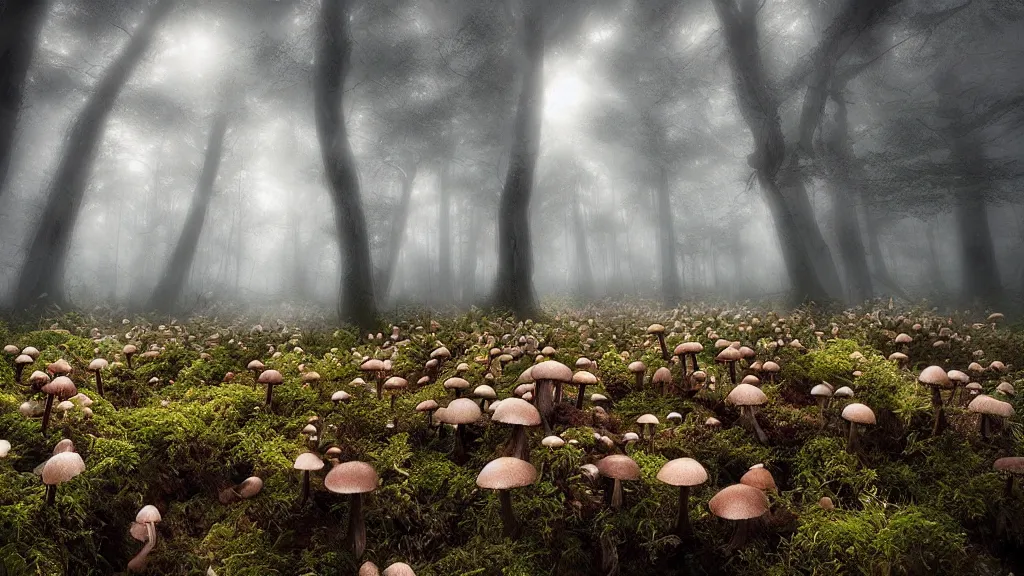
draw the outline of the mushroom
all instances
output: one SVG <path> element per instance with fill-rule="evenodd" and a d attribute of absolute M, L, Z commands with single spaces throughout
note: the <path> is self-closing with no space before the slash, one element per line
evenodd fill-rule
<path fill-rule="evenodd" d="M 373 562 L 367 561 L 361 565 L 357 576 L 381 576 L 379 568 Z"/>
<path fill-rule="evenodd" d="M 610 506 L 614 509 L 620 509 L 623 503 L 623 493 L 621 481 L 626 480 L 635 480 L 639 478 L 640 470 L 639 466 L 633 459 L 626 455 L 613 454 L 605 457 L 598 461 L 596 465 L 601 475 L 613 480 L 610 496 Z"/>
<path fill-rule="evenodd" d="M 698 365 L 697 354 L 703 351 L 703 345 L 698 342 L 691 342 L 683 342 L 674 349 L 675 354 L 681 358 L 684 376 L 687 372 L 686 359 L 689 355 L 692 359 L 693 370 L 690 372 L 695 372 L 700 370 Z"/>
<path fill-rule="evenodd" d="M 727 553 L 742 547 L 747 541 L 756 528 L 754 520 L 762 517 L 768 510 L 768 500 L 765 492 L 755 487 L 744 484 L 734 484 L 723 489 L 710 499 L 709 508 L 714 515 L 720 518 L 737 522 L 732 538 L 725 548 Z"/>
<path fill-rule="evenodd" d="M 433 428 L 433 414 L 439 407 L 438 403 L 432 399 L 428 399 L 419 403 L 414 409 L 418 412 L 427 412 L 427 422 L 428 428 Z"/>
<path fill-rule="evenodd" d="M 20 384 L 21 382 L 21 377 L 23 372 L 26 367 L 34 362 L 33 358 L 26 354 L 20 354 L 14 359 L 15 381 Z"/>
<path fill-rule="evenodd" d="M 727 402 L 739 407 L 741 415 L 739 421 L 740 425 L 754 433 L 760 443 L 767 444 L 768 440 L 766 435 L 756 419 L 756 409 L 767 402 L 767 397 L 761 389 L 748 384 L 737 384 L 726 398 Z"/>
<path fill-rule="evenodd" d="M 728 363 L 729 367 L 729 372 L 731 381 L 734 385 L 737 384 L 735 366 L 736 362 L 742 358 L 742 356 L 739 350 L 730 346 L 729 346 L 722 349 L 720 353 L 716 357 L 716 361 L 722 363 Z"/>
<path fill-rule="evenodd" d="M 264 362 L 263 364 L 259 359 L 254 359 L 247 364 L 247 369 L 253 373 L 254 383 L 258 383 L 261 374 L 265 368 Z"/>
<path fill-rule="evenodd" d="M 660 388 L 660 393 L 668 396 L 672 382 L 672 374 L 668 367 L 659 367 L 655 372 L 652 378 L 653 389 L 657 392 Z"/>
<path fill-rule="evenodd" d="M 634 375 L 636 391 L 639 391 L 643 389 L 644 379 L 646 369 L 646 365 L 640 361 L 634 361 L 629 364 L 627 368 Z M 581 391 L 581 398 L 582 396 L 582 389 Z M 579 404 L 577 408 L 581 407 Z"/>
<path fill-rule="evenodd" d="M 701 464 L 692 458 L 678 458 L 665 463 L 658 472 L 656 478 L 666 484 L 679 487 L 678 509 L 675 530 L 677 536 L 684 540 L 688 539 L 692 534 L 692 530 L 689 515 L 689 498 L 691 488 L 707 482 L 708 476 L 707 472 Z"/>
<path fill-rule="evenodd" d="M 470 383 L 466 380 L 460 377 L 452 377 L 444 381 L 443 386 L 445 389 L 449 389 L 453 391 L 454 397 L 456 399 L 460 398 L 462 391 L 470 387 Z"/>
<path fill-rule="evenodd" d="M 331 397 L 332 402 L 336 404 L 339 402 L 347 402 L 351 399 L 351 395 L 347 392 L 343 390 L 338 390 L 333 393 Z"/>
<path fill-rule="evenodd" d="M 651 450 L 653 451 L 654 445 L 654 439 L 656 426 L 660 423 L 656 416 L 650 413 L 639 416 L 636 422 L 640 425 L 642 435 L 646 436 L 650 445 Z"/>
<path fill-rule="evenodd" d="M 529 462 L 519 458 L 511 457 L 499 457 L 485 465 L 477 477 L 476 484 L 482 488 L 496 490 L 500 501 L 504 536 L 514 540 L 518 538 L 519 532 L 519 525 L 515 518 L 511 502 L 510 489 L 522 487 L 532 484 L 538 477 L 535 467 Z"/>
<path fill-rule="evenodd" d="M 136 354 L 138 350 L 136 346 L 132 344 L 127 344 L 123 347 L 122 351 L 125 356 L 126 364 L 129 369 L 132 369 L 132 365 L 131 358 Z"/>
<path fill-rule="evenodd" d="M 1012 417 L 1015 413 L 1013 405 L 982 394 L 975 397 L 968 406 L 970 412 L 980 414 L 980 431 L 982 438 L 987 440 L 991 430 L 992 424 L 991 420 L 993 417 L 1002 419 Z"/>
<path fill-rule="evenodd" d="M 541 417 L 545 435 L 552 435 L 551 419 L 554 408 L 553 400 L 554 396 L 554 388 L 572 382 L 572 371 L 562 363 L 552 360 L 548 360 L 532 366 L 531 373 L 536 382 L 535 403 Z"/>
<path fill-rule="evenodd" d="M 404 378 L 396 376 L 391 376 L 384 381 L 383 389 L 391 392 L 390 397 L 390 408 L 393 412 L 394 410 L 396 398 L 400 392 L 408 387 L 408 381 Z"/>
<path fill-rule="evenodd" d="M 745 474 L 740 478 L 740 483 L 757 488 L 765 492 L 777 492 L 777 486 L 771 473 L 763 464 L 759 463 L 751 466 Z"/>
<path fill-rule="evenodd" d="M 41 474 L 43 483 L 47 486 L 45 506 L 51 506 L 54 502 L 57 486 L 74 478 L 85 470 L 85 465 L 80 455 L 72 450 L 53 454 L 43 465 Z"/>
<path fill-rule="evenodd" d="M 6 458 L 11 450 L 11 443 L 6 440 L 0 439 L 0 458 Z"/>
<path fill-rule="evenodd" d="M 104 396 L 104 392 L 101 373 L 104 370 L 108 367 L 108 363 L 106 359 L 100 358 L 94 358 L 88 366 L 88 370 L 95 374 L 96 385 L 98 394 L 102 397 Z"/>
<path fill-rule="evenodd" d="M 850 428 L 847 445 L 847 451 L 852 453 L 856 450 L 857 434 L 857 425 L 876 425 L 876 418 L 874 412 L 866 405 L 859 403 L 851 403 L 844 408 L 841 415 L 843 419 L 849 422 Z"/>
<path fill-rule="evenodd" d="M 275 385 L 279 385 L 283 383 L 283 377 L 280 372 L 274 369 L 270 369 L 262 371 L 257 379 L 258 383 L 267 385 L 265 403 L 268 408 L 272 406 L 273 388 Z"/>
<path fill-rule="evenodd" d="M 476 387 L 473 391 L 473 396 L 480 400 L 479 405 L 482 411 L 486 411 L 489 403 L 497 399 L 497 395 L 494 389 L 489 385 L 485 384 Z"/>
<path fill-rule="evenodd" d="M 302 471 L 302 483 L 299 506 L 302 506 L 308 498 L 310 487 L 309 472 L 320 470 L 325 466 L 323 460 L 318 456 L 311 452 L 304 452 L 297 457 L 293 465 L 294 469 Z"/>
<path fill-rule="evenodd" d="M 817 402 L 820 410 L 820 424 L 823 429 L 826 422 L 826 411 L 830 397 L 832 397 L 833 393 L 831 386 L 824 384 L 818 384 L 813 387 L 810 392 Z"/>
<path fill-rule="evenodd" d="M 578 371 L 572 376 L 572 381 L 578 388 L 578 393 L 576 401 L 576 409 L 582 409 L 585 390 L 586 386 L 591 386 L 597 384 L 597 377 L 588 371 Z M 642 380 L 642 372 L 640 377 Z"/>
<path fill-rule="evenodd" d="M 955 399 L 958 387 L 966 385 L 970 380 L 969 376 L 965 373 L 959 370 L 951 370 L 946 373 L 952 385 L 952 390 L 949 396 L 948 401 L 951 405 Z"/>
<path fill-rule="evenodd" d="M 948 389 L 953 386 L 945 370 L 938 366 L 929 366 L 922 371 L 918 378 L 919 382 L 931 388 L 932 393 L 931 398 L 935 413 L 932 435 L 936 436 L 941 433 L 946 426 L 946 420 L 942 401 L 940 393 L 940 389 Z"/>
<path fill-rule="evenodd" d="M 373 466 L 364 462 L 352 461 L 336 465 L 329 471 L 325 478 L 325 487 L 331 492 L 351 495 L 349 518 L 349 528 L 346 542 L 351 548 L 357 560 L 362 557 L 366 544 L 366 533 L 362 507 L 362 495 L 374 491 L 378 483 L 378 476 Z"/>
<path fill-rule="evenodd" d="M 128 571 L 139 572 L 145 569 L 148 555 L 156 545 L 157 539 L 156 524 L 162 521 L 161 515 L 158 509 L 151 505 L 145 505 L 137 514 L 134 526 L 133 525 L 132 535 L 137 537 L 135 526 L 140 526 L 144 527 L 146 531 L 146 537 L 145 544 L 141 550 L 130 560 L 127 566 Z"/>
<path fill-rule="evenodd" d="M 360 364 L 360 370 L 367 373 L 368 377 L 372 373 L 376 380 L 376 394 L 378 400 L 382 399 L 384 379 L 383 377 L 385 365 L 381 360 L 375 358 L 371 358 Z"/>
<path fill-rule="evenodd" d="M 465 425 L 471 424 L 477 421 L 480 417 L 482 413 L 478 405 L 468 398 L 460 398 L 454 400 L 446 407 L 443 418 L 443 422 L 455 425 L 455 444 L 453 458 L 456 463 L 463 464 L 466 459 L 464 442 L 465 430 Z"/>
<path fill-rule="evenodd" d="M 671 359 L 666 344 L 664 335 L 666 330 L 665 326 L 656 323 L 650 325 L 647 330 L 647 334 L 656 336 L 661 350 L 663 360 L 667 361 Z"/>
<path fill-rule="evenodd" d="M 1007 473 L 1007 478 L 1005 486 L 1004 494 L 1006 498 L 1011 498 L 1013 489 L 1014 476 L 1020 476 L 1024 475 L 1024 457 L 1003 457 L 996 460 L 993 466 L 996 471 Z"/>
<path fill-rule="evenodd" d="M 773 383 L 776 376 L 781 370 L 780 365 L 773 361 L 767 361 L 762 364 L 762 371 L 768 374 L 768 380 Z"/>
<path fill-rule="evenodd" d="M 395 562 L 383 570 L 382 576 L 415 576 L 415 574 L 411 567 L 407 564 L 402 562 Z"/>
<path fill-rule="evenodd" d="M 513 429 L 511 439 L 503 452 L 507 456 L 518 458 L 529 461 L 529 440 L 525 428 L 541 425 L 541 418 L 537 409 L 530 403 L 518 398 L 509 398 L 501 401 L 491 416 L 491 421 L 512 425 Z"/>
<path fill-rule="evenodd" d="M 77 389 L 73 382 L 66 376 L 58 376 L 43 386 L 42 391 L 47 394 L 46 402 L 44 408 L 42 424 L 42 434 L 46 434 L 50 418 L 54 397 L 58 397 L 62 400 L 69 398 L 77 393 Z"/>

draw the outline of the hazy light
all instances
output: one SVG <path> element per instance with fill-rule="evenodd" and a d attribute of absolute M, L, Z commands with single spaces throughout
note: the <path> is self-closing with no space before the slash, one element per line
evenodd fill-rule
<path fill-rule="evenodd" d="M 585 100 L 589 92 L 588 86 L 577 76 L 571 72 L 567 72 L 563 69 L 547 76 L 545 84 L 544 99 L 544 115 L 545 119 L 559 122 L 568 121 L 574 117 Z"/>

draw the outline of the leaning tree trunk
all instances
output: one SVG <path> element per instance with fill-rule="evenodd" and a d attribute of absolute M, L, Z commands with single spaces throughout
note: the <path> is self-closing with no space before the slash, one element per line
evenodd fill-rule
<path fill-rule="evenodd" d="M 533 284 L 533 259 L 529 221 L 529 208 L 540 141 L 543 86 L 542 78 L 544 49 L 543 34 L 543 21 L 539 13 L 541 3 L 527 9 L 524 20 L 524 52 L 525 68 L 519 95 L 507 176 L 499 203 L 498 226 L 499 247 L 497 277 L 493 304 L 508 309 L 521 317 L 532 316 L 538 309 Z"/>
<path fill-rule="evenodd" d="M 377 312 L 368 233 L 360 195 L 359 180 L 343 114 L 344 83 L 350 67 L 351 45 L 349 16 L 351 0 L 323 0 L 320 15 L 319 38 L 314 67 L 314 97 L 316 126 L 322 157 L 333 202 L 341 261 L 339 315 L 342 320 L 352 322 L 362 328 L 371 328 L 376 324 Z"/>
<path fill-rule="evenodd" d="M 392 218 L 387 247 L 388 258 L 379 283 L 379 292 L 382 298 L 387 298 L 398 266 L 399 257 L 404 237 L 406 232 L 411 198 L 418 166 L 417 162 L 410 159 L 404 162 L 404 166 L 395 166 L 401 174 L 401 196 Z"/>
<path fill-rule="evenodd" d="M 7 176 L 14 147 L 15 135 L 23 99 L 25 81 L 37 42 L 37 38 L 45 17 L 47 4 L 46 0 L 7 0 L 0 11 L 0 199 L 3 195 Z"/>
<path fill-rule="evenodd" d="M 578 179 L 572 183 L 572 195 L 570 201 L 572 205 L 573 231 L 576 261 L 578 273 L 578 283 L 580 295 L 584 300 L 590 300 L 594 298 L 596 292 L 587 239 L 587 232 L 582 211 L 579 190 L 580 183 Z"/>
<path fill-rule="evenodd" d="M 19 278 L 14 300 L 17 307 L 23 309 L 37 303 L 64 302 L 64 275 L 70 242 L 82 203 L 90 170 L 108 117 L 121 90 L 151 44 L 157 26 L 169 12 L 175 0 L 158 0 L 138 27 L 122 52 L 105 72 L 71 128 L 48 194 L 47 204 L 35 228 L 35 233 Z"/>
<path fill-rule="evenodd" d="M 209 136 L 203 165 L 193 201 L 183 229 L 170 260 L 149 302 L 149 308 L 156 311 L 175 312 L 194 261 L 197 248 L 206 218 L 222 156 L 224 138 L 227 126 L 227 111 L 222 109 L 214 120 Z"/>

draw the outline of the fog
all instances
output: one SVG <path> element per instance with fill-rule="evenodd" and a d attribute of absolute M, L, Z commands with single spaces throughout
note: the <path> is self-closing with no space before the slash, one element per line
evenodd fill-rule
<path fill-rule="evenodd" d="M 453 308 L 487 304 L 529 315 L 547 300 L 652 299 L 672 306 L 685 301 L 760 298 L 852 304 L 878 297 L 1013 309 L 1024 294 L 1024 6 L 1009 0 L 703 0 L 223 0 L 199 3 L 182 0 L 6 0 L 0 13 L 0 298 L 7 313 L 74 307 L 185 313 L 213 305 L 262 306 L 308 304 L 337 311 L 342 319 L 369 326 L 378 312 L 406 304 Z"/>

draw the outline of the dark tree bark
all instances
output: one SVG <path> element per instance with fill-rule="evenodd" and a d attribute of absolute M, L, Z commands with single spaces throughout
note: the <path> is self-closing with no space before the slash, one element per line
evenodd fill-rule
<path fill-rule="evenodd" d="M 149 10 L 145 18 L 135 31 L 122 52 L 104 73 L 91 96 L 71 127 L 48 194 L 47 204 L 35 228 L 35 233 L 19 278 L 14 300 L 18 309 L 25 309 L 35 304 L 64 303 L 64 277 L 70 242 L 81 207 L 91 167 L 108 117 L 121 90 L 149 47 L 158 25 L 170 11 L 176 0 L 158 0 Z"/>
<path fill-rule="evenodd" d="M 149 302 L 148 309 L 165 312 L 176 312 L 185 286 L 187 277 L 192 267 L 211 199 L 222 156 L 224 138 L 227 127 L 227 111 L 220 111 L 214 120 L 208 139 L 204 162 L 186 221 L 171 258 Z"/>
<path fill-rule="evenodd" d="M 320 15 L 319 39 L 315 59 L 314 85 L 315 119 L 322 157 L 334 207 L 341 261 L 339 317 L 367 329 L 376 326 L 377 312 L 368 234 L 360 194 L 358 174 L 348 137 L 343 110 L 345 79 L 350 68 L 351 42 L 349 26 L 351 0 L 323 0 Z"/>
<path fill-rule="evenodd" d="M 583 216 L 579 192 L 580 183 L 578 176 L 572 184 L 572 195 L 570 201 L 572 205 L 573 230 L 578 278 L 577 277 L 580 296 L 586 300 L 595 298 L 596 292 L 587 239 L 587 230 Z"/>
<path fill-rule="evenodd" d="M 540 13 L 541 4 L 528 3 L 524 18 L 524 57 L 525 67 L 519 95 L 507 175 L 499 203 L 498 230 L 499 243 L 497 276 L 493 304 L 507 309 L 523 318 L 534 315 L 538 309 L 533 283 L 533 259 L 529 221 L 529 208 L 540 141 L 543 86 L 542 78 L 544 49 L 542 17 Z"/>
<path fill-rule="evenodd" d="M 37 42 L 37 38 L 45 18 L 47 4 L 46 0 L 8 0 L 0 9 L 0 198 L 2 198 L 13 151 L 17 125 L 23 100 L 24 84 Z"/>
<path fill-rule="evenodd" d="M 382 298 L 387 298 L 396 272 L 402 243 L 406 231 L 411 197 L 418 165 L 413 159 L 406 159 L 401 166 L 396 166 L 401 175 L 401 196 L 392 219 L 388 242 L 388 258 L 379 283 L 379 290 Z"/>

